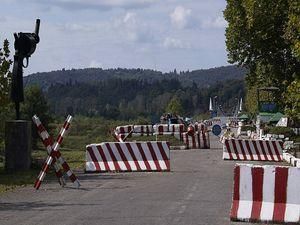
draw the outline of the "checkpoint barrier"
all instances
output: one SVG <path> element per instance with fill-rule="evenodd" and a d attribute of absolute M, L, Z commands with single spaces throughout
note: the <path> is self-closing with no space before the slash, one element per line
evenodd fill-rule
<path fill-rule="evenodd" d="M 188 132 L 184 132 L 182 136 L 183 136 L 183 141 L 186 147 L 186 149 L 208 149 L 210 148 L 209 133 L 207 132 L 196 132 L 192 135 L 191 136 Z"/>
<path fill-rule="evenodd" d="M 170 171 L 170 149 L 169 142 L 125 142 L 121 143 L 117 142 L 105 142 L 98 144 L 91 144 L 86 146 L 86 165 L 85 172 L 121 172 L 144 171 Z"/>
<path fill-rule="evenodd" d="M 263 161 L 283 161 L 282 151 L 283 153 L 283 142 L 275 140 L 255 140 L 233 139 L 224 139 L 223 142 L 223 159 L 228 160 L 240 160 Z"/>
<path fill-rule="evenodd" d="M 290 164 L 295 167 L 296 167 L 300 168 L 300 159 L 298 158 L 297 158 L 291 154 L 287 152 L 284 152 L 283 155 L 283 159 Z"/>
<path fill-rule="evenodd" d="M 171 135 L 175 137 L 180 140 L 182 140 L 182 135 L 185 131 L 186 130 L 184 124 L 157 124 L 153 126 L 154 134 L 157 135 Z"/>
<path fill-rule="evenodd" d="M 241 164 L 236 164 L 234 171 L 234 179 L 233 200 L 230 215 L 232 221 L 268 222 L 281 223 L 300 223 L 300 196 L 299 192 L 300 188 L 300 168 L 276 166 L 264 166 Z"/>
<path fill-rule="evenodd" d="M 51 166 L 53 166 L 60 185 L 63 186 L 65 185 L 65 180 L 64 180 L 62 171 L 60 167 L 61 167 L 76 187 L 79 189 L 80 183 L 76 176 L 70 168 L 68 164 L 62 156 L 59 150 L 61 144 L 70 126 L 72 120 L 72 116 L 68 115 L 68 116 L 63 125 L 61 129 L 57 138 L 56 142 L 54 143 L 53 139 L 46 130 L 38 117 L 35 114 L 32 119 L 37 128 L 38 133 L 41 138 L 44 145 L 47 151 L 48 156 L 43 165 L 42 169 L 39 174 L 33 187 L 38 190 L 40 186 Z"/>

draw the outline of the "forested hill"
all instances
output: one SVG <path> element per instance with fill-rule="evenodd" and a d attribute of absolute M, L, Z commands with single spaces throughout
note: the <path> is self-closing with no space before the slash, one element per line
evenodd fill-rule
<path fill-rule="evenodd" d="M 105 69 L 97 68 L 77 69 L 53 71 L 49 72 L 37 73 L 24 77 L 24 82 L 25 86 L 36 84 L 40 86 L 43 90 L 47 90 L 52 85 L 56 84 L 79 83 L 95 83 L 111 79 L 120 79 L 125 80 L 132 79 L 145 81 L 149 83 L 156 81 L 177 79 L 184 86 L 191 86 L 194 82 L 199 87 L 208 87 L 215 84 L 217 82 L 228 80 L 238 79 L 239 80 L 244 79 L 245 73 L 245 69 L 234 66 L 226 66 L 222 67 L 182 72 L 174 70 L 174 71 L 167 73 L 163 73 L 158 71 L 142 69 Z"/>

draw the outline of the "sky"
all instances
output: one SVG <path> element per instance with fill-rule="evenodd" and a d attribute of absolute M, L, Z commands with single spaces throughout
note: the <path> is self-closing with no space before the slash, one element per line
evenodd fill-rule
<path fill-rule="evenodd" d="M 30 59 L 29 67 L 24 70 L 24 75 L 37 72 L 43 72 L 64 69 L 98 67 L 105 68 L 136 68 L 153 69 L 165 72 L 176 70 L 181 71 L 203 69 L 228 65 L 224 33 L 227 25 L 222 12 L 226 6 L 226 0 L 1 0 L 0 17 L 0 42 L 7 38 L 10 42 L 12 54 L 14 53 L 13 44 L 13 32 L 33 32 L 36 18 L 41 19 L 40 32 L 40 42 L 35 52 Z"/>

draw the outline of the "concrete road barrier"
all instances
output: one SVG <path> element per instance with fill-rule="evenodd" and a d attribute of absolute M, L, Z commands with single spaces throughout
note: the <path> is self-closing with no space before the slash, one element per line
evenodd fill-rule
<path fill-rule="evenodd" d="M 233 139 L 225 139 L 223 143 L 223 159 L 234 160 L 240 160 L 263 161 L 283 161 L 282 151 L 283 153 L 283 145 L 282 141 L 259 140 L 253 140 Z"/>
<path fill-rule="evenodd" d="M 230 216 L 232 221 L 268 222 L 281 223 L 300 223 L 300 168 L 275 166 L 260 166 L 256 165 L 236 164 L 234 171 L 234 178 L 233 201 Z"/>
<path fill-rule="evenodd" d="M 170 147 L 168 142 L 127 142 L 123 143 L 113 142 L 105 142 L 105 143 L 86 145 L 86 172 L 110 172 L 115 171 L 119 172 L 134 171 L 170 171 Z"/>

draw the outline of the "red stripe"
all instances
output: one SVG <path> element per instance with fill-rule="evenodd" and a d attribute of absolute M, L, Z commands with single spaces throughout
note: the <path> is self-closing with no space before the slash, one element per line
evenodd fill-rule
<path fill-rule="evenodd" d="M 198 144 L 198 148 L 201 149 L 201 143 L 200 132 L 197 131 L 196 133 Z"/>
<path fill-rule="evenodd" d="M 252 160 L 254 160 L 252 152 L 249 144 L 249 140 L 244 140 L 245 144 L 249 154 L 250 158 L 250 160 L 254 161 Z M 257 152 L 256 153 L 257 155 Z"/>
<path fill-rule="evenodd" d="M 278 161 L 282 161 L 282 155 L 280 153 L 279 149 L 277 147 L 276 142 L 278 141 L 271 141 L 272 144 L 275 151 L 275 153 L 277 157 Z"/>
<path fill-rule="evenodd" d="M 261 161 L 263 161 L 260 154 L 259 149 L 258 151 L 257 141 L 252 141 L 251 143 L 253 144 L 255 151 L 256 152 L 258 156 L 258 160 Z"/>
<path fill-rule="evenodd" d="M 40 125 L 38 125 L 36 124 L 38 131 L 41 133 L 45 131 L 46 131 L 46 130 L 42 124 L 40 122 Z"/>
<path fill-rule="evenodd" d="M 252 175 L 252 185 L 253 199 L 251 215 L 251 220 L 252 220 L 256 221 L 260 219 L 260 215 L 261 211 L 263 196 L 263 183 L 264 169 L 262 168 L 253 168 L 251 169 Z"/>
<path fill-rule="evenodd" d="M 233 197 L 233 201 L 230 216 L 231 220 L 236 220 L 237 218 L 237 214 L 239 206 L 239 202 L 240 194 L 239 196 L 240 182 L 240 168 L 239 166 L 235 166 L 234 171 L 234 186 Z"/>
<path fill-rule="evenodd" d="M 186 148 L 189 149 L 189 141 L 187 131 L 184 135 L 184 141 L 186 145 Z"/>
<path fill-rule="evenodd" d="M 34 187 L 37 191 L 38 190 L 41 184 L 41 181 L 37 179 L 35 182 Z"/>
<path fill-rule="evenodd" d="M 70 169 L 69 165 L 64 161 L 62 164 L 62 166 L 65 172 L 68 172 Z"/>
<path fill-rule="evenodd" d="M 105 144 L 106 148 L 107 148 L 112 160 L 115 167 L 116 172 L 117 171 L 121 171 L 121 169 L 115 156 L 113 152 L 109 143 L 107 143 Z"/>
<path fill-rule="evenodd" d="M 53 138 L 49 136 L 49 137 L 45 139 L 42 141 L 45 147 L 52 146 L 53 144 Z"/>
<path fill-rule="evenodd" d="M 163 126 L 159 125 L 158 127 L 159 135 L 162 135 L 164 131 L 163 128 Z"/>
<path fill-rule="evenodd" d="M 241 160 L 239 156 L 239 154 L 236 147 L 235 140 L 233 139 L 232 138 L 231 142 L 233 146 L 235 154 L 236 154 L 237 158 L 237 160 Z"/>
<path fill-rule="evenodd" d="M 132 171 L 132 169 L 129 163 L 128 164 L 128 160 L 125 155 L 119 143 L 115 143 L 117 149 L 122 159 L 122 160 L 124 163 L 126 167 L 127 171 Z"/>
<path fill-rule="evenodd" d="M 169 158 L 168 158 L 164 148 L 161 142 L 157 142 L 158 147 L 165 163 L 168 171 L 170 170 L 170 163 Z"/>
<path fill-rule="evenodd" d="M 144 162 L 146 166 L 146 169 L 149 171 L 151 171 L 151 168 L 147 158 L 146 157 L 143 149 L 141 145 L 141 143 L 136 143 L 137 146 L 139 150 Z"/>
<path fill-rule="evenodd" d="M 269 161 L 265 150 L 263 145 L 263 141 L 259 140 L 258 141 L 259 145 L 261 150 L 262 151 L 266 161 Z"/>
<path fill-rule="evenodd" d="M 101 169 L 97 159 L 93 151 L 92 147 L 88 147 L 87 150 L 95 166 L 96 170 L 97 171 L 101 171 Z"/>
<path fill-rule="evenodd" d="M 130 143 L 125 143 L 130 154 L 132 158 L 133 159 L 138 171 L 141 171 L 141 168 L 135 155 L 132 148 Z"/>
<path fill-rule="evenodd" d="M 229 140 L 225 140 L 225 144 L 227 151 L 229 155 L 229 159 L 233 159 L 233 158 L 230 147 L 229 142 Z"/>
<path fill-rule="evenodd" d="M 110 166 L 109 168 L 108 162 L 104 153 L 104 151 L 102 147 L 100 146 L 102 145 L 98 145 L 97 148 L 99 152 L 99 154 L 100 154 L 104 164 L 106 171 L 111 171 Z"/>
<path fill-rule="evenodd" d="M 243 147 L 242 142 L 243 141 L 239 139 L 237 140 L 240 148 L 243 156 L 245 161 L 246 160 L 247 160 L 246 154 Z"/>
<path fill-rule="evenodd" d="M 147 142 L 147 145 L 150 152 L 153 160 L 155 164 L 158 171 L 161 171 L 162 170 L 159 164 L 155 151 L 153 148 L 153 146 L 151 142 Z"/>
<path fill-rule="evenodd" d="M 192 140 L 192 148 L 195 149 L 196 147 L 195 135 L 191 135 L 193 136 L 190 136 Z"/>
<path fill-rule="evenodd" d="M 120 127 L 120 129 L 119 129 L 121 134 L 125 133 L 125 131 L 124 127 Z"/>
<path fill-rule="evenodd" d="M 206 137 L 206 133 L 204 131 L 204 126 L 201 125 L 201 131 L 203 139 L 204 147 L 204 148 L 208 148 Z"/>
<path fill-rule="evenodd" d="M 57 139 L 57 143 L 60 145 L 61 144 L 63 140 L 63 136 L 59 135 Z"/>
<path fill-rule="evenodd" d="M 74 183 L 77 179 L 75 175 L 74 174 L 73 172 L 69 177 L 72 182 Z"/>
<path fill-rule="evenodd" d="M 275 191 L 274 206 L 273 221 L 276 222 L 284 222 L 285 213 L 287 196 L 287 190 L 288 172 L 288 168 L 279 167 L 275 167 Z"/>
<path fill-rule="evenodd" d="M 267 148 L 270 156 L 271 156 L 271 160 L 274 161 L 278 161 L 276 160 L 275 160 L 272 150 L 269 143 L 271 142 L 269 141 L 265 141 L 266 143 Z"/>

